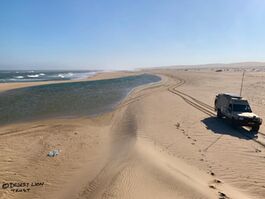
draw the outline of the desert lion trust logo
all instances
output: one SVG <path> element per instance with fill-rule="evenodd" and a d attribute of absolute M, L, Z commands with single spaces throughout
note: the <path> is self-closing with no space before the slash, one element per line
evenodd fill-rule
<path fill-rule="evenodd" d="M 29 192 L 32 188 L 36 187 L 40 187 L 44 186 L 44 182 L 3 182 L 1 185 L 1 189 L 4 190 L 10 190 L 10 191 L 15 193 L 22 192 Z"/>

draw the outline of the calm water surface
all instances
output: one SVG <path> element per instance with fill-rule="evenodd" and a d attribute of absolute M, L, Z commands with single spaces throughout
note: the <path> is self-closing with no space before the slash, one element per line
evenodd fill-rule
<path fill-rule="evenodd" d="M 10 123 L 32 119 L 37 119 L 47 117 L 64 116 L 87 115 L 94 115 L 112 110 L 118 102 L 119 102 L 134 88 L 141 85 L 154 82 L 160 81 L 160 77 L 148 74 L 143 74 L 141 75 L 133 76 L 113 79 L 81 82 L 64 83 L 36 86 L 16 89 L 0 93 L 0 124 Z"/>

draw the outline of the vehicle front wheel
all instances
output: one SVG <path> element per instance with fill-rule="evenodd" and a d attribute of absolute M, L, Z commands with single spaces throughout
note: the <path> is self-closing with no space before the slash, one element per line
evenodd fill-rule
<path fill-rule="evenodd" d="M 252 127 L 252 131 L 254 132 L 258 132 L 260 127 L 260 125 L 256 125 Z"/>

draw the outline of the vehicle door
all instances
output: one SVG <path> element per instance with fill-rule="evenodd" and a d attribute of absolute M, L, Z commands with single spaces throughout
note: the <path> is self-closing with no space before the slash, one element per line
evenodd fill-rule
<path fill-rule="evenodd" d="M 230 118 L 231 120 L 233 113 L 233 111 L 232 106 L 233 108 L 232 104 L 229 104 L 227 108 L 226 109 L 226 114 L 227 118 Z"/>

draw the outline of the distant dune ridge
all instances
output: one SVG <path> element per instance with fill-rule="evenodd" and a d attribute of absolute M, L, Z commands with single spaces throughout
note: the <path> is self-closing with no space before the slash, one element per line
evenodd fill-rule
<path fill-rule="evenodd" d="M 169 66 L 155 67 L 156 68 L 164 69 L 162 68 L 176 69 L 201 69 L 222 68 L 228 68 L 232 69 L 236 68 L 240 69 L 249 68 L 254 68 L 258 70 L 259 69 L 264 69 L 265 71 L 265 62 L 240 62 L 238 63 L 219 63 L 203 64 L 185 65 L 173 65 Z"/>
<path fill-rule="evenodd" d="M 265 129 L 263 124 L 257 137 L 253 136 L 245 129 L 235 129 L 225 122 L 204 111 L 198 105 L 212 109 L 215 95 L 220 92 L 228 92 L 237 93 L 240 89 L 242 74 L 242 70 L 233 70 L 234 66 L 217 73 L 215 69 L 186 70 L 157 68 L 135 72 L 100 73 L 90 79 L 107 79 L 113 77 L 118 77 L 146 72 L 160 76 L 162 80 L 153 84 L 143 85 L 134 89 L 115 109 L 95 117 L 88 117 L 80 116 L 72 118 L 62 117 L 54 117 L 0 126 L 0 157 L 0 170 L 1 183 L 22 182 L 34 183 L 39 182 L 39 186 L 29 186 L 30 190 L 24 193 L 13 191 L 9 188 L 0 189 L 0 198 L 10 199 L 35 198 L 47 199 L 54 198 L 58 199 L 115 198 L 144 198 L 178 198 L 183 199 L 214 198 L 225 199 L 230 198 L 237 199 L 263 199 L 265 194 L 265 177 L 264 166 L 265 148 L 259 143 L 265 143 Z M 253 111 L 265 119 L 265 71 L 250 70 L 246 73 L 243 91 L 243 96 L 248 99 L 252 107 Z M 55 149 L 61 150 L 57 157 L 48 157 L 47 153 Z M 171 91 L 184 93 L 179 95 Z M 3 90 L 10 88 L 6 88 L 1 85 Z"/>

